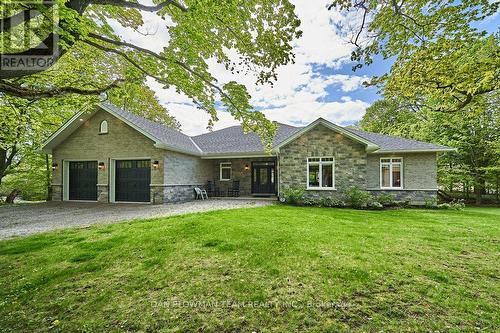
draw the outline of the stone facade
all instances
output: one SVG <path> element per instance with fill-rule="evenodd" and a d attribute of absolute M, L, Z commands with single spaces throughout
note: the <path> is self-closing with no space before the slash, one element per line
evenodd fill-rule
<path fill-rule="evenodd" d="M 329 196 L 340 197 L 344 191 L 350 187 L 355 186 L 362 188 L 366 188 L 366 177 L 367 157 L 364 145 L 333 131 L 322 125 L 317 126 L 280 149 L 279 160 L 279 168 L 280 192 L 290 188 L 296 187 L 307 188 L 307 157 L 334 157 L 335 163 L 334 173 L 335 185 L 336 190 L 307 190 L 305 194 L 309 197 Z"/>

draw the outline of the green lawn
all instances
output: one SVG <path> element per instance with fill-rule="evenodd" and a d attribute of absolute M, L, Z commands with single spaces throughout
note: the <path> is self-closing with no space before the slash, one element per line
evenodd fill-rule
<path fill-rule="evenodd" d="M 498 331 L 500 327 L 499 309 L 500 299 L 500 208 L 472 208 L 461 211 L 418 210 L 362 211 L 340 209 L 270 206 L 261 208 L 213 212 L 55 232 L 0 242 L 0 331 L 202 331 L 206 332 L 377 331 Z"/>

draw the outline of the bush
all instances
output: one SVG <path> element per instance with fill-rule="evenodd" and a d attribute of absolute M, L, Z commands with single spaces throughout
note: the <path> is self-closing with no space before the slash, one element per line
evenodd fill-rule
<path fill-rule="evenodd" d="M 438 207 L 436 208 L 441 209 L 451 209 L 451 205 L 448 203 L 442 203 L 436 206 Z"/>
<path fill-rule="evenodd" d="M 304 189 L 296 187 L 292 188 L 289 188 L 283 191 L 283 195 L 282 199 L 284 199 L 284 202 L 291 204 L 296 204 L 300 203 L 304 201 L 304 193 L 305 193 Z"/>
<path fill-rule="evenodd" d="M 345 200 L 348 205 L 355 208 L 365 208 L 369 205 L 368 204 L 374 201 L 373 196 L 368 192 L 360 189 L 356 187 L 350 187 L 345 193 Z"/>
<path fill-rule="evenodd" d="M 307 206 L 324 207 L 344 207 L 345 203 L 341 200 L 337 199 L 333 197 L 321 197 L 319 198 L 306 198 L 303 200 L 303 204 Z"/>
<path fill-rule="evenodd" d="M 377 201 L 371 201 L 373 202 L 368 202 L 367 207 L 367 208 L 375 210 L 382 210 L 384 208 L 383 204 Z"/>
<path fill-rule="evenodd" d="M 426 198 L 425 201 L 424 206 L 425 204 L 425 208 L 431 209 L 432 208 L 436 208 L 438 206 L 437 203 L 437 198 L 433 197 L 429 198 Z"/>
<path fill-rule="evenodd" d="M 388 193 L 382 193 L 376 197 L 377 202 L 384 206 L 391 206 L 395 205 L 395 200 L 393 195 Z"/>

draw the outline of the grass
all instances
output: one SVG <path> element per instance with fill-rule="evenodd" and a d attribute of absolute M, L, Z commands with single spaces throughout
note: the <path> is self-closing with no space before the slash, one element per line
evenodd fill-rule
<path fill-rule="evenodd" d="M 500 208 L 473 208 L 462 211 L 415 210 L 371 211 L 271 206 L 260 208 L 222 211 L 54 232 L 0 242 L 0 331 L 141 331 L 145 332 L 164 331 L 242 332 L 341 331 L 496 331 L 500 329 L 498 306 L 500 302 L 499 264 L 500 236 Z"/>

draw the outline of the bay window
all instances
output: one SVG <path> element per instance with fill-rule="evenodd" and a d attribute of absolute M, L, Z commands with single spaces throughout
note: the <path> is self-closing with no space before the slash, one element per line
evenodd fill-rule
<path fill-rule="evenodd" d="M 307 159 L 307 189 L 334 189 L 334 157 L 311 157 Z"/>
<path fill-rule="evenodd" d="M 383 189 L 403 189 L 402 171 L 403 163 L 402 158 L 380 158 L 380 187 Z"/>

